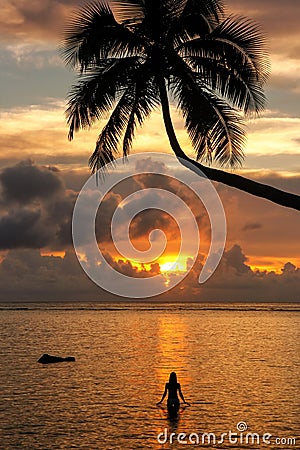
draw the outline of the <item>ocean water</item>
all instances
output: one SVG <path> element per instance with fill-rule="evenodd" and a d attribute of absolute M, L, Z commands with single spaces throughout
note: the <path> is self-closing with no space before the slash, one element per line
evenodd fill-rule
<path fill-rule="evenodd" d="M 273 305 L 219 305 L 187 304 L 181 305 L 136 303 L 126 304 L 5 304 L 0 305 L 0 446 L 1 450 L 104 449 L 181 449 L 188 445 L 198 448 L 254 449 L 269 448 L 300 449 L 299 427 L 300 321 L 300 305 L 277 304 Z M 165 409 L 156 406 L 171 371 L 176 371 L 185 397 L 192 405 L 181 409 L 177 420 L 170 420 Z M 75 356 L 76 362 L 42 365 L 36 362 L 43 353 L 65 356 Z"/>

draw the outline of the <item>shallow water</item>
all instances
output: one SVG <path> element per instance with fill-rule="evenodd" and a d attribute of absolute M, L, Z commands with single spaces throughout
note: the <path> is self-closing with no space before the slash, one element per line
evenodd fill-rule
<path fill-rule="evenodd" d="M 181 432 L 196 443 L 196 432 L 201 444 L 195 448 L 300 448 L 299 426 L 300 318 L 298 305 L 219 305 L 216 309 L 208 305 L 95 304 L 44 304 L 2 305 L 0 315 L 0 352 L 1 364 L 0 421 L 1 449 L 56 449 L 136 449 L 185 448 L 176 440 Z M 165 410 L 154 406 L 161 396 L 169 372 L 175 370 L 184 394 L 191 406 L 181 410 L 177 421 L 170 421 Z M 43 353 L 76 357 L 76 363 L 63 363 L 45 366 L 36 362 Z M 220 444 L 222 433 L 236 432 L 238 422 L 245 422 L 248 428 L 237 441 L 227 435 Z M 166 430 L 168 443 L 159 445 L 157 436 Z M 258 433 L 253 442 L 245 442 L 246 432 Z M 261 442 L 264 433 L 271 433 L 270 444 Z M 216 437 L 215 445 L 211 434 L 209 445 L 204 432 L 213 432 Z M 171 438 L 174 442 L 170 444 L 170 432 L 176 433 Z M 283 443 L 276 444 L 276 437 Z"/>

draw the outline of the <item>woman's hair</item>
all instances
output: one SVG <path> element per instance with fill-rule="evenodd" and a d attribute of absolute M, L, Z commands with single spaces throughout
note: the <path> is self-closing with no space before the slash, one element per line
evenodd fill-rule
<path fill-rule="evenodd" d="M 171 372 L 169 378 L 169 384 L 177 384 L 177 377 L 175 372 Z"/>

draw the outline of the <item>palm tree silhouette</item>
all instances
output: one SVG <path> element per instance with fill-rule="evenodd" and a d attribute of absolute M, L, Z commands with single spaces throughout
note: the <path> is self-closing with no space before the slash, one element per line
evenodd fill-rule
<path fill-rule="evenodd" d="M 130 151 L 136 127 L 141 125 L 154 109 L 161 105 L 164 123 L 171 147 L 182 163 L 187 161 L 197 167 L 209 178 L 285 206 L 300 210 L 299 196 L 257 182 L 227 171 L 210 167 L 212 162 L 233 167 L 240 165 L 243 159 L 243 147 L 245 139 L 244 117 L 257 114 L 263 110 L 266 102 L 263 87 L 269 75 L 269 60 L 266 52 L 265 39 L 260 27 L 247 18 L 233 16 L 225 17 L 223 0 L 120 0 L 114 3 L 114 13 L 107 3 L 93 2 L 78 11 L 66 27 L 63 51 L 66 63 L 79 70 L 79 80 L 71 89 L 66 113 L 69 126 L 69 140 L 73 139 L 75 131 L 88 127 L 111 111 L 109 119 L 100 134 L 89 162 L 91 169 L 95 171 L 114 161 L 118 153 L 119 144 L 122 139 L 123 156 L 127 156 Z M 190 159 L 183 151 L 177 139 L 170 114 L 169 100 L 176 102 L 185 122 L 185 126 L 196 154 L 196 160 Z"/>

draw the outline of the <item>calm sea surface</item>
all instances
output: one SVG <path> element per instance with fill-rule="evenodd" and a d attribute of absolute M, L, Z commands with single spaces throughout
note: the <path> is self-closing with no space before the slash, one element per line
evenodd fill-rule
<path fill-rule="evenodd" d="M 254 449 L 269 448 L 300 449 L 299 423 L 300 325 L 300 305 L 209 305 L 97 304 L 46 304 L 0 305 L 0 446 L 1 450 L 100 449 L 181 449 L 188 445 L 178 442 L 178 433 L 186 433 L 179 438 L 198 448 Z M 171 371 L 176 371 L 184 394 L 191 406 L 181 410 L 177 421 L 170 421 L 165 410 L 156 406 Z M 43 353 L 76 357 L 76 362 L 43 366 L 36 361 Z M 263 433 L 269 433 L 269 443 L 262 443 Z M 240 421 L 238 436 L 232 434 L 229 442 L 229 431 L 236 434 Z M 246 433 L 251 433 L 246 443 Z M 157 438 L 160 432 L 160 443 Z"/>

